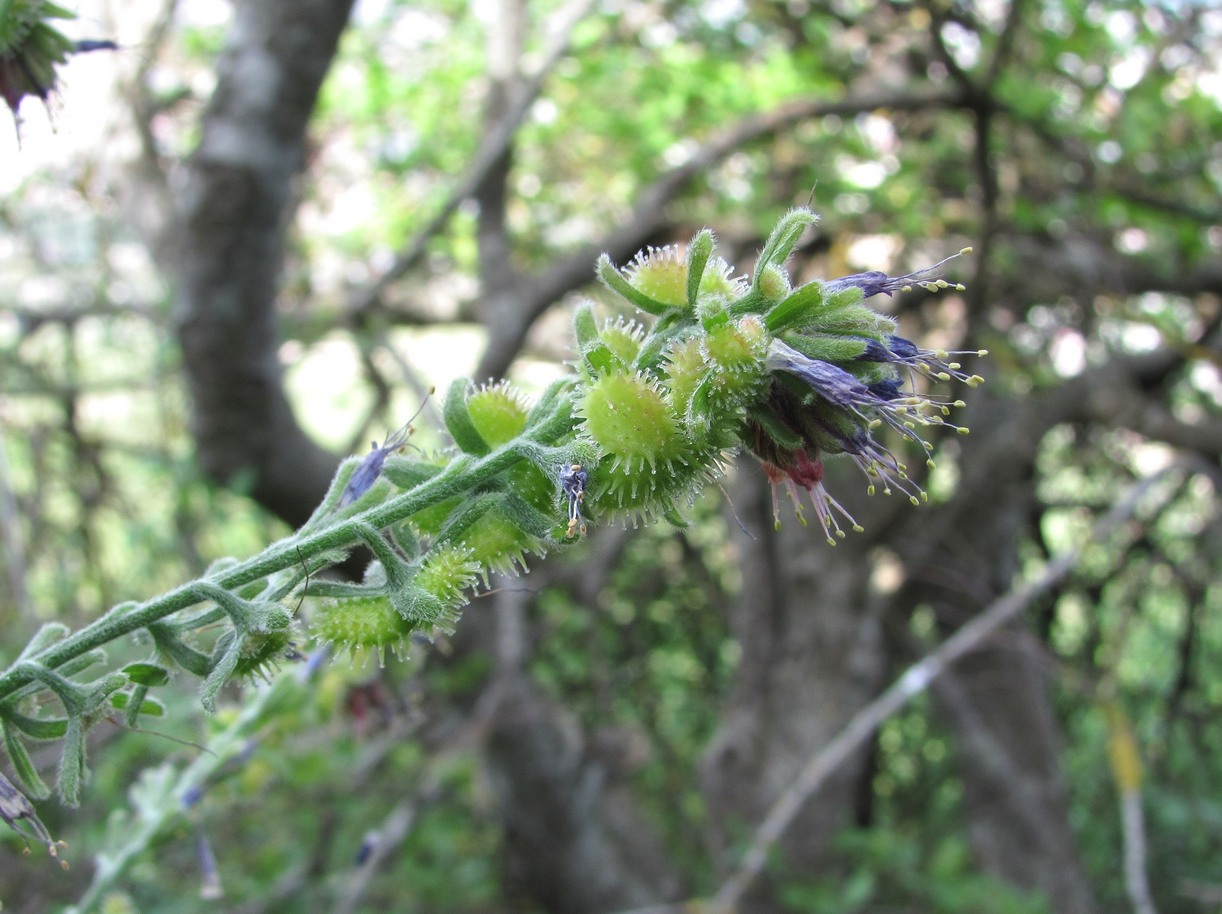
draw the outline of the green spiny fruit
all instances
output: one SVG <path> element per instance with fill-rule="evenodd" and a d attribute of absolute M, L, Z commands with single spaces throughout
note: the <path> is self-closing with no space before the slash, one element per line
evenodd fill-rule
<path fill-rule="evenodd" d="M 315 613 L 311 622 L 311 631 L 321 642 L 333 645 L 338 653 L 348 652 L 354 659 L 372 653 L 382 662 L 387 647 L 400 659 L 405 658 L 409 635 L 414 627 L 395 609 L 387 595 L 352 597 L 326 601 Z"/>

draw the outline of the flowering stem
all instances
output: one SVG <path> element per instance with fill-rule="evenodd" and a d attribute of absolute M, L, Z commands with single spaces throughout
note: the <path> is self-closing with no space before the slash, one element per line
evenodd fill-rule
<path fill-rule="evenodd" d="M 74 634 L 55 622 L 43 627 L 14 664 L 0 675 L 0 732 L 28 791 L 45 794 L 22 744 L 27 739 L 63 739 L 60 796 L 73 804 L 86 774 L 84 730 L 106 707 L 124 711 L 129 722 L 163 710 L 149 694 L 178 668 L 203 681 L 199 700 L 210 711 L 227 680 L 260 674 L 294 652 L 292 639 L 305 627 L 312 642 L 359 654 L 403 653 L 413 633 L 427 637 L 451 631 L 473 588 L 492 571 L 511 571 L 606 520 L 674 519 L 741 448 L 757 457 L 773 486 L 808 494 L 829 544 L 862 528 L 824 486 L 824 459 L 847 456 L 887 495 L 894 489 L 920 505 L 925 491 L 875 431 L 917 443 L 927 464 L 935 447 L 917 429 L 966 431 L 943 418 L 962 403 L 902 389 L 911 378 L 979 383 L 951 358 L 985 354 L 930 352 L 897 335 L 896 322 L 862 304 L 863 298 L 920 284 L 929 290 L 953 288 L 924 270 L 894 278 L 875 271 L 793 288 L 784 263 L 815 215 L 799 208 L 780 218 L 748 281 L 718 256 L 712 231 L 702 230 L 687 248 L 649 249 L 622 271 L 603 256 L 596 272 L 608 289 L 657 319 L 651 328 L 622 318 L 599 322 L 588 304 L 575 312 L 576 374 L 546 390 L 532 406 L 507 383 L 476 388 L 464 380 L 449 387 L 441 414 L 454 446 L 444 458 L 401 458 L 411 420 L 363 458 L 346 461 L 313 517 L 303 527 L 246 561 L 218 563 L 204 575 L 143 603 L 122 603 Z M 99 648 L 145 629 L 154 656 L 85 682 L 76 679 L 105 659 Z M 375 554 L 362 583 L 311 582 L 310 575 L 364 544 Z M 63 717 L 51 717 L 22 705 L 42 688 L 57 694 Z M 306 626 L 287 605 L 292 596 L 313 598 Z M 189 636 L 207 629 L 210 637 L 198 644 Z"/>
<path fill-rule="evenodd" d="M 459 458 L 448 465 L 440 474 L 385 502 L 318 531 L 286 537 L 255 556 L 212 577 L 206 577 L 182 585 L 141 604 L 121 603 L 96 621 L 17 664 L 0 676 L 0 703 L 36 679 L 29 666 L 33 664 L 52 669 L 209 598 L 198 586 L 202 583 L 232 591 L 337 549 L 347 549 L 361 541 L 361 528 L 385 528 L 420 511 L 472 489 L 526 459 L 531 443 L 526 438 L 510 443 L 478 460 Z"/>

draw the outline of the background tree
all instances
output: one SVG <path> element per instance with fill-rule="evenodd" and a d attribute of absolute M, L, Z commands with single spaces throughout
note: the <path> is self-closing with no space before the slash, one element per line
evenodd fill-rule
<path fill-rule="evenodd" d="M 1143 905 L 1142 875 L 1161 911 L 1195 911 L 1217 900 L 1217 715 L 1219 402 L 1219 13 L 1194 5 L 1012 3 L 982 10 L 932 4 L 366 4 L 246 0 L 224 16 L 167 3 L 148 21 L 121 7 L 85 11 L 84 27 L 119 39 L 116 55 L 75 59 L 67 71 L 60 134 L 45 141 L 27 104 L 23 151 L 7 150 L 3 390 L 6 660 L 44 619 L 87 620 L 112 603 L 177 583 L 222 554 L 244 555 L 310 515 L 342 454 L 402 423 L 428 387 L 458 373 L 537 380 L 570 354 L 566 316 L 604 250 L 617 262 L 711 225 L 731 261 L 746 270 L 776 217 L 814 192 L 823 220 L 791 263 L 803 279 L 877 268 L 903 274 L 973 244 L 964 295 L 909 293 L 882 302 L 909 337 L 951 350 L 990 348 L 989 383 L 971 399 L 968 437 L 938 438 L 928 506 L 852 494 L 853 467 L 828 465 L 836 492 L 866 529 L 834 548 L 787 517 L 776 532 L 764 477 L 741 466 L 723 496 L 700 502 L 686 530 L 597 528 L 569 557 L 503 582 L 468 612 L 452 641 L 381 669 L 332 667 L 319 686 L 251 723 L 258 748 L 218 776 L 182 822 L 142 849 L 116 883 L 142 911 L 167 908 L 197 876 L 197 835 L 212 839 L 229 904 L 261 909 L 618 911 L 714 894 L 754 830 L 810 758 L 911 663 L 1072 545 L 1133 480 L 1178 465 L 1124 542 L 1087 547 L 1071 576 L 934 682 L 931 697 L 893 716 L 804 803 L 741 904 L 744 910 L 1104 910 Z M 198 751 L 131 734 L 93 751 L 97 767 L 82 813 L 39 810 L 75 853 L 122 847 L 145 799 Z M 5 869 L 0 895 L 16 911 L 80 897 L 91 874 L 79 864 L 66 880 L 37 857 Z M 1119 784 L 1144 796 L 1144 836 L 1104 775 L 1110 742 L 1115 760 L 1135 745 L 1148 772 Z M 106 141 L 74 148 L 78 93 L 108 79 Z M 190 694 L 166 721 L 172 736 L 203 743 L 228 723 L 192 716 Z M 99 828 L 139 768 L 178 755 L 142 776 L 132 818 L 104 837 Z"/>

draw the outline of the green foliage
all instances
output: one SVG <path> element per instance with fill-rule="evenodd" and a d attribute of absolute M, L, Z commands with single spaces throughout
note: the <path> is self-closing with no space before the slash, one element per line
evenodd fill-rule
<path fill-rule="evenodd" d="M 843 831 L 834 844 L 847 869 L 845 876 L 815 882 L 806 877 L 786 877 L 783 898 L 790 910 L 810 914 L 848 914 L 905 907 L 935 914 L 970 914 L 987 911 L 991 914 L 1048 914 L 1047 902 L 977 873 L 966 841 L 958 835 L 933 843 L 923 836 L 899 828 Z"/>

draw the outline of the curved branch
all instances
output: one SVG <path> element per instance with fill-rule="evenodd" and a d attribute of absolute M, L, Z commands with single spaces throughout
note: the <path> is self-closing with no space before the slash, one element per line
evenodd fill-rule
<path fill-rule="evenodd" d="M 429 240 L 439 233 L 464 201 L 472 197 L 507 156 L 519 128 L 542 89 L 547 77 L 568 49 L 573 27 L 587 14 L 592 5 L 592 0 L 573 0 L 557 12 L 549 29 L 550 40 L 543 62 L 515 94 L 493 129 L 484 136 L 479 148 L 469 165 L 456 182 L 449 196 L 438 212 L 420 228 L 390 267 L 379 279 L 363 291 L 349 306 L 348 322 L 354 326 L 360 326 L 372 311 L 379 306 L 387 290 L 419 263 L 426 250 Z"/>

